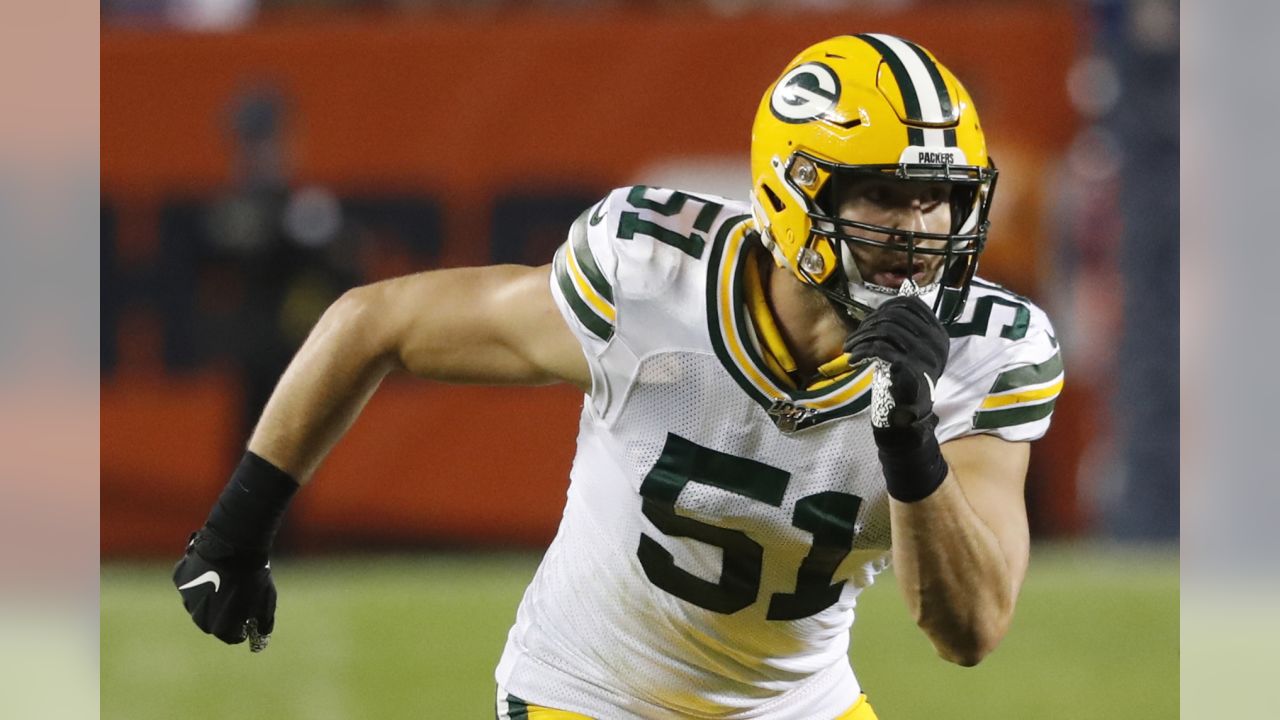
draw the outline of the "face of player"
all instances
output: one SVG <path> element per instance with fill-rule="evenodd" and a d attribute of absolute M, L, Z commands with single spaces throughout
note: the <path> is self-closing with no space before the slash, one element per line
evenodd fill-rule
<path fill-rule="evenodd" d="M 837 211 L 839 218 L 910 232 L 948 233 L 951 228 L 951 184 L 944 182 L 924 182 L 872 177 L 853 179 L 838 189 Z M 923 286 L 936 281 L 944 256 L 915 254 L 913 263 L 909 265 L 905 238 L 888 233 L 854 230 L 860 237 L 885 244 L 880 246 L 850 243 L 857 267 L 864 281 L 896 290 L 908 276 L 918 285 Z M 943 249 L 945 240 L 916 240 L 916 248 Z"/>

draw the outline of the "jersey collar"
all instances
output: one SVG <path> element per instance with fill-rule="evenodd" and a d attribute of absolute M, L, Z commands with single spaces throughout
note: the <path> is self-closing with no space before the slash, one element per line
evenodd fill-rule
<path fill-rule="evenodd" d="M 761 295 L 747 292 L 754 261 L 750 252 L 753 228 L 749 214 L 725 222 L 713 243 L 710 257 L 707 300 L 710 337 L 717 356 L 740 387 L 769 413 L 781 429 L 787 431 L 800 430 L 832 418 L 847 416 L 862 411 L 869 405 L 872 371 L 869 366 L 817 384 L 811 389 L 799 390 L 782 380 L 790 357 L 784 346 L 771 348 L 770 334 L 782 342 L 771 316 L 764 323 L 753 319 L 753 308 L 758 316 L 764 299 L 757 274 L 753 277 Z"/>

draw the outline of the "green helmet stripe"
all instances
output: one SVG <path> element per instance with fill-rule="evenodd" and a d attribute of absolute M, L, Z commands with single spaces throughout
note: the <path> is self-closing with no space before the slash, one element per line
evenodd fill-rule
<path fill-rule="evenodd" d="M 918 56 L 925 68 L 933 84 L 937 94 L 942 115 L 948 118 L 953 116 L 953 104 L 945 83 L 932 58 L 919 46 L 909 41 L 902 41 Z"/>
<path fill-rule="evenodd" d="M 856 36 L 869 44 L 879 52 L 883 59 L 889 67 L 902 94 L 907 120 L 919 121 L 923 119 L 918 94 L 909 72 L 899 57 L 884 42 L 869 34 L 860 34 Z"/>

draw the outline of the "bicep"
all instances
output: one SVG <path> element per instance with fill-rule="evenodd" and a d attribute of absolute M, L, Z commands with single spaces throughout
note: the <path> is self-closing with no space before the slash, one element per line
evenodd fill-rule
<path fill-rule="evenodd" d="M 1029 533 L 1025 499 L 1025 481 L 1029 458 L 1029 442 L 1009 442 L 992 435 L 981 434 L 964 437 L 942 444 L 941 451 L 972 509 L 994 533 L 1007 560 L 1016 587 L 1020 585 L 1026 571 L 1029 555 Z"/>
<path fill-rule="evenodd" d="M 534 267 L 503 265 L 433 271 L 397 278 L 370 286 L 378 306 L 384 309 L 388 348 L 401 367 L 415 375 L 445 382 L 507 384 L 542 384 L 564 381 L 588 390 L 591 376 L 581 346 L 569 330 L 552 297 L 549 282 L 550 266 Z"/>

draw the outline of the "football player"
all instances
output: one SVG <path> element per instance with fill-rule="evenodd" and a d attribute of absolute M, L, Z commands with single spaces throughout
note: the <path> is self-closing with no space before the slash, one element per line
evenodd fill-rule
<path fill-rule="evenodd" d="M 585 393 L 569 493 L 560 528 L 525 595 L 496 673 L 500 718 L 875 718 L 847 659 L 856 596 L 891 562 L 911 613 L 944 659 L 969 667 L 991 652 L 1008 629 L 1028 561 L 1028 532 L 1023 492 L 1030 442 L 1045 433 L 1063 377 L 1057 344 L 1045 314 L 1028 300 L 975 277 L 996 178 L 973 102 L 957 78 L 922 47 L 890 35 L 834 37 L 801 52 L 762 97 L 753 127 L 750 202 L 640 185 L 616 190 L 580 215 L 548 267 L 499 266 L 427 272 L 354 289 L 329 308 L 284 375 L 249 442 L 248 452 L 175 571 L 174 579 L 197 626 L 227 642 L 266 646 L 276 602 L 267 557 L 283 511 L 390 371 L 403 370 L 441 381 L 532 384 L 568 381 Z"/>

